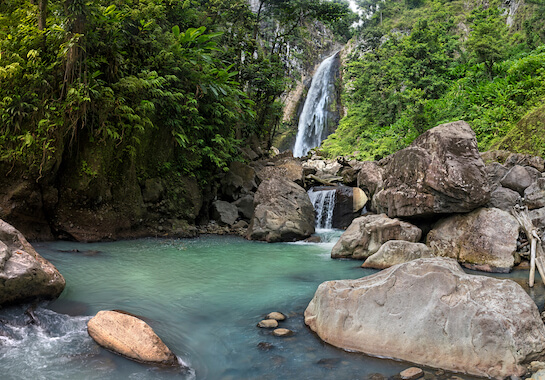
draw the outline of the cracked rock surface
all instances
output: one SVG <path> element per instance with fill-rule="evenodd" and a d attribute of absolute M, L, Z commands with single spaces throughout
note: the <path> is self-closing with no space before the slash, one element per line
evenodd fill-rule
<path fill-rule="evenodd" d="M 545 357 L 545 327 L 540 318 L 537 306 L 521 287 L 513 281 L 466 274 L 455 260 L 446 258 L 423 258 L 389 268 L 374 275 L 354 280 L 328 281 L 320 285 L 305 312 L 305 322 L 323 341 L 338 347 L 377 356 L 395 358 L 433 367 L 480 376 L 502 378 L 513 375 L 522 376 L 526 371 L 524 364 Z"/>

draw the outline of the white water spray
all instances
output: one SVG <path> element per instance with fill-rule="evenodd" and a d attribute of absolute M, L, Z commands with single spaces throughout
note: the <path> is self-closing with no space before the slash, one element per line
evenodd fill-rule
<path fill-rule="evenodd" d="M 333 211 L 334 211 L 336 190 L 335 189 L 329 190 L 324 190 L 316 191 L 312 188 L 307 192 L 313 205 L 316 213 L 316 218 L 315 225 L 316 229 L 332 229 Z"/>
<path fill-rule="evenodd" d="M 328 131 L 328 118 L 329 108 L 332 96 L 331 95 L 335 90 L 335 76 L 333 71 L 335 68 L 335 60 L 337 53 L 335 53 L 327 58 L 321 63 L 312 79 L 311 85 L 305 101 L 303 109 L 299 119 L 298 131 L 294 148 L 293 153 L 295 157 L 301 157 L 306 155 L 310 149 L 317 147 L 327 137 Z"/>

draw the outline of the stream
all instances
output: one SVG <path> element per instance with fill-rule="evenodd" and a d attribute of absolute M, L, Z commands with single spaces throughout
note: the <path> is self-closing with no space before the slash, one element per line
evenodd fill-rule
<path fill-rule="evenodd" d="M 365 379 L 376 372 L 390 378 L 411 364 L 346 352 L 325 344 L 304 325 L 303 312 L 319 284 L 325 280 L 355 278 L 373 274 L 375 270 L 360 268 L 361 261 L 332 260 L 329 253 L 339 232 L 323 231 L 322 235 L 328 243 L 289 243 L 267 244 L 230 236 L 205 236 L 193 239 L 147 239 L 101 243 L 78 243 L 61 241 L 34 244 L 37 251 L 56 266 L 66 279 L 67 286 L 60 298 L 54 302 L 37 304 L 32 319 L 25 311 L 30 305 L 0 309 L 0 379 L 273 379 Z M 121 309 L 142 317 L 191 370 L 187 373 L 142 365 L 117 356 L 97 346 L 87 334 L 86 323 L 96 312 L 107 309 Z M 286 338 L 273 337 L 270 330 L 257 328 L 256 324 L 270 311 L 280 311 L 289 316 L 280 326 L 294 330 L 294 336 Z M 513 272 L 522 279 L 527 273 Z M 543 301 L 542 290 L 535 297 Z"/>

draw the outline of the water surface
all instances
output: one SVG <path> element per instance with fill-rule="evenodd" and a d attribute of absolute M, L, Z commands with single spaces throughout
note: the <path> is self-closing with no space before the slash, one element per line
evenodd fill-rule
<path fill-rule="evenodd" d="M 411 364 L 350 353 L 325 344 L 304 325 L 302 314 L 319 284 L 325 280 L 357 278 L 376 272 L 360 268 L 361 261 L 331 260 L 330 253 L 333 242 L 316 244 L 302 243 L 289 244 L 285 243 L 271 244 L 246 241 L 238 237 L 206 236 L 187 240 L 171 240 L 149 239 L 90 244 L 67 242 L 57 242 L 34 244 L 39 253 L 56 265 L 65 278 L 68 285 L 60 298 L 52 303 L 38 305 L 34 313 L 36 324 L 25 311 L 29 305 L 0 310 L 0 379 L 289 379 L 367 379 L 373 372 L 392 377 Z M 145 366 L 114 355 L 97 346 L 87 334 L 86 323 L 99 310 L 121 309 L 140 316 L 147 321 L 163 340 L 193 371 L 187 373 Z M 257 328 L 256 324 L 270 311 L 281 311 L 290 317 L 281 326 L 294 330 L 295 336 L 287 338 L 276 338 L 267 330 Z M 333 240 L 340 234 L 327 232 L 324 237 Z"/>

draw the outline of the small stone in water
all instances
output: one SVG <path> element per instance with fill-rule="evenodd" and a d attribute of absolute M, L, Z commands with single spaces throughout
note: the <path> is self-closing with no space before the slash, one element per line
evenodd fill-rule
<path fill-rule="evenodd" d="M 341 359 L 339 358 L 323 358 L 318 361 L 317 364 L 323 366 L 324 368 L 331 369 L 337 366 L 341 361 Z"/>
<path fill-rule="evenodd" d="M 286 319 L 285 315 L 279 312 L 272 312 L 268 314 L 266 318 L 269 319 L 273 319 L 278 321 L 282 321 Z"/>
<path fill-rule="evenodd" d="M 268 351 L 274 348 L 274 345 L 270 343 L 266 342 L 261 342 L 257 344 L 258 349 L 259 349 L 263 351 Z"/>
<path fill-rule="evenodd" d="M 401 372 L 400 375 L 402 380 L 412 380 L 417 379 L 423 376 L 424 372 L 422 369 L 415 367 L 411 367 Z"/>
<path fill-rule="evenodd" d="M 368 376 L 368 380 L 385 380 L 386 378 L 385 376 L 379 373 L 373 373 Z"/>
<path fill-rule="evenodd" d="M 263 328 L 275 328 L 278 326 L 278 322 L 276 320 L 272 319 L 267 319 L 260 321 L 257 325 L 258 327 Z"/>
<path fill-rule="evenodd" d="M 293 335 L 293 331 L 283 328 L 277 328 L 279 329 L 275 329 L 273 332 L 274 335 L 280 337 L 284 337 Z"/>

